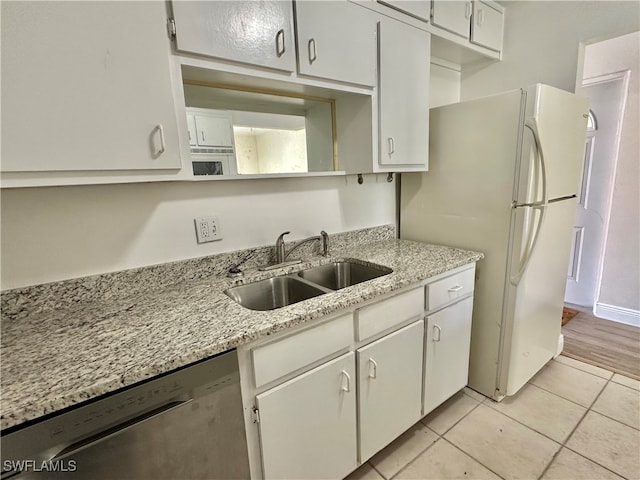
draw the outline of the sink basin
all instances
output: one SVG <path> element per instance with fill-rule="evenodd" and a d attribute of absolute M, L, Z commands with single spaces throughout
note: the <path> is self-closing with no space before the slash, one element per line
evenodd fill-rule
<path fill-rule="evenodd" d="M 379 265 L 363 264 L 350 261 L 339 261 L 301 271 L 297 274 L 304 279 L 332 290 L 338 290 L 353 285 L 386 275 L 392 272 L 392 269 Z"/>
<path fill-rule="evenodd" d="M 241 305 L 249 309 L 262 311 L 275 309 L 289 305 L 324 294 L 327 292 L 291 277 L 275 277 L 269 279 L 231 288 L 225 291 L 226 294 Z"/>

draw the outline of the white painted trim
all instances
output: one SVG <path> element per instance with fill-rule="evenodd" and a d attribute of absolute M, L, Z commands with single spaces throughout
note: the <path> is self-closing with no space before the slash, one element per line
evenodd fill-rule
<path fill-rule="evenodd" d="M 640 311 L 597 302 L 594 308 L 594 315 L 597 317 L 629 325 L 640 327 Z"/>
<path fill-rule="evenodd" d="M 603 228 L 604 232 L 601 247 L 598 258 L 598 265 L 596 273 L 596 279 L 593 303 L 595 305 L 600 304 L 599 300 L 602 288 L 602 281 L 606 248 L 608 239 L 609 228 L 614 190 L 615 180 L 617 172 L 618 159 L 624 113 L 626 109 L 628 95 L 630 76 L 630 70 L 615 72 L 601 75 L 584 80 L 582 84 L 583 87 L 591 86 L 611 82 L 615 82 L 619 81 L 623 82 L 622 98 L 618 115 L 618 123 L 616 127 L 616 136 L 615 143 L 613 147 L 614 154 L 610 161 L 612 162 L 612 172 L 607 189 L 606 209 L 603 221 Z"/>
<path fill-rule="evenodd" d="M 559 336 L 558 340 L 558 344 L 556 353 L 553 357 L 554 359 L 558 357 L 562 352 L 564 348 L 564 335 L 561 333 Z"/>

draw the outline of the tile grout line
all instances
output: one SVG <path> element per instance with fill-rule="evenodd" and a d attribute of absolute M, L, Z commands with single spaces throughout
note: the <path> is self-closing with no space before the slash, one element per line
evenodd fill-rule
<path fill-rule="evenodd" d="M 583 455 L 566 446 L 566 444 L 571 438 L 575 432 L 579 427 L 585 418 L 602 394 L 613 377 L 613 374 L 606 382 L 603 387 L 593 400 L 590 405 L 567 437 L 561 445 L 561 447 L 554 455 L 541 474 L 539 480 L 544 476 L 562 450 L 562 449 L 566 448 L 572 452 L 596 464 L 610 472 L 621 477 L 623 476 L 602 465 L 594 460 Z"/>
<path fill-rule="evenodd" d="M 486 469 L 491 472 L 499 478 L 504 480 L 505 477 L 502 476 L 484 464 L 467 452 L 466 452 L 456 445 L 443 437 L 442 440 L 446 442 L 450 445 L 455 448 L 461 452 L 465 455 L 477 462 L 477 463 Z"/>
<path fill-rule="evenodd" d="M 450 427 L 441 435 L 430 428 L 423 421 L 428 415 L 432 413 L 435 409 L 430 412 L 421 419 L 419 421 L 422 425 L 437 436 L 437 440 L 428 445 L 428 446 L 417 455 L 413 458 L 396 472 L 391 478 L 385 480 L 391 480 L 395 478 L 410 465 L 419 457 L 432 447 L 437 441 L 441 439 L 447 441 L 444 439 L 444 435 L 453 428 L 461 421 L 465 418 L 473 411 L 477 408 L 483 403 L 485 399 L 479 401 L 467 394 L 461 389 L 460 392 L 472 399 L 478 402 L 477 404 Z M 384 475 L 380 475 L 385 479 Z"/>

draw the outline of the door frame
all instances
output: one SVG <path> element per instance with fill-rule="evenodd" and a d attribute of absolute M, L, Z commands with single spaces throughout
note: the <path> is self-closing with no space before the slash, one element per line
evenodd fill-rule
<path fill-rule="evenodd" d="M 602 242 L 598 255 L 596 269 L 596 280 L 593 294 L 592 311 L 595 314 L 600 295 L 604 263 L 604 255 L 608 237 L 615 181 L 617 170 L 620 143 L 623 123 L 623 117 L 626 107 L 628 96 L 628 90 L 630 78 L 630 70 L 624 70 L 582 79 L 578 91 L 588 97 L 582 90 L 583 87 L 589 87 L 612 82 L 622 81 L 622 96 L 619 109 L 617 115 L 616 133 L 613 148 L 614 153 L 610 159 L 611 164 L 611 176 L 606 186 L 605 184 L 606 191 L 603 224 L 603 235 Z M 589 178 L 590 188 L 594 181 L 601 181 L 597 178 Z M 586 204 L 586 197 L 584 200 Z"/>

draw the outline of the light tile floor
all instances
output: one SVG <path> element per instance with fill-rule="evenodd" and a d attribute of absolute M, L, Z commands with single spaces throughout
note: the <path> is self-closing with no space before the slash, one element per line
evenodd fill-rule
<path fill-rule="evenodd" d="M 467 388 L 458 393 L 415 425 L 399 438 L 349 476 L 346 480 L 463 479 L 554 479 L 561 480 L 640 479 L 640 382 L 561 355 L 551 362 L 514 396 L 497 403 Z"/>

